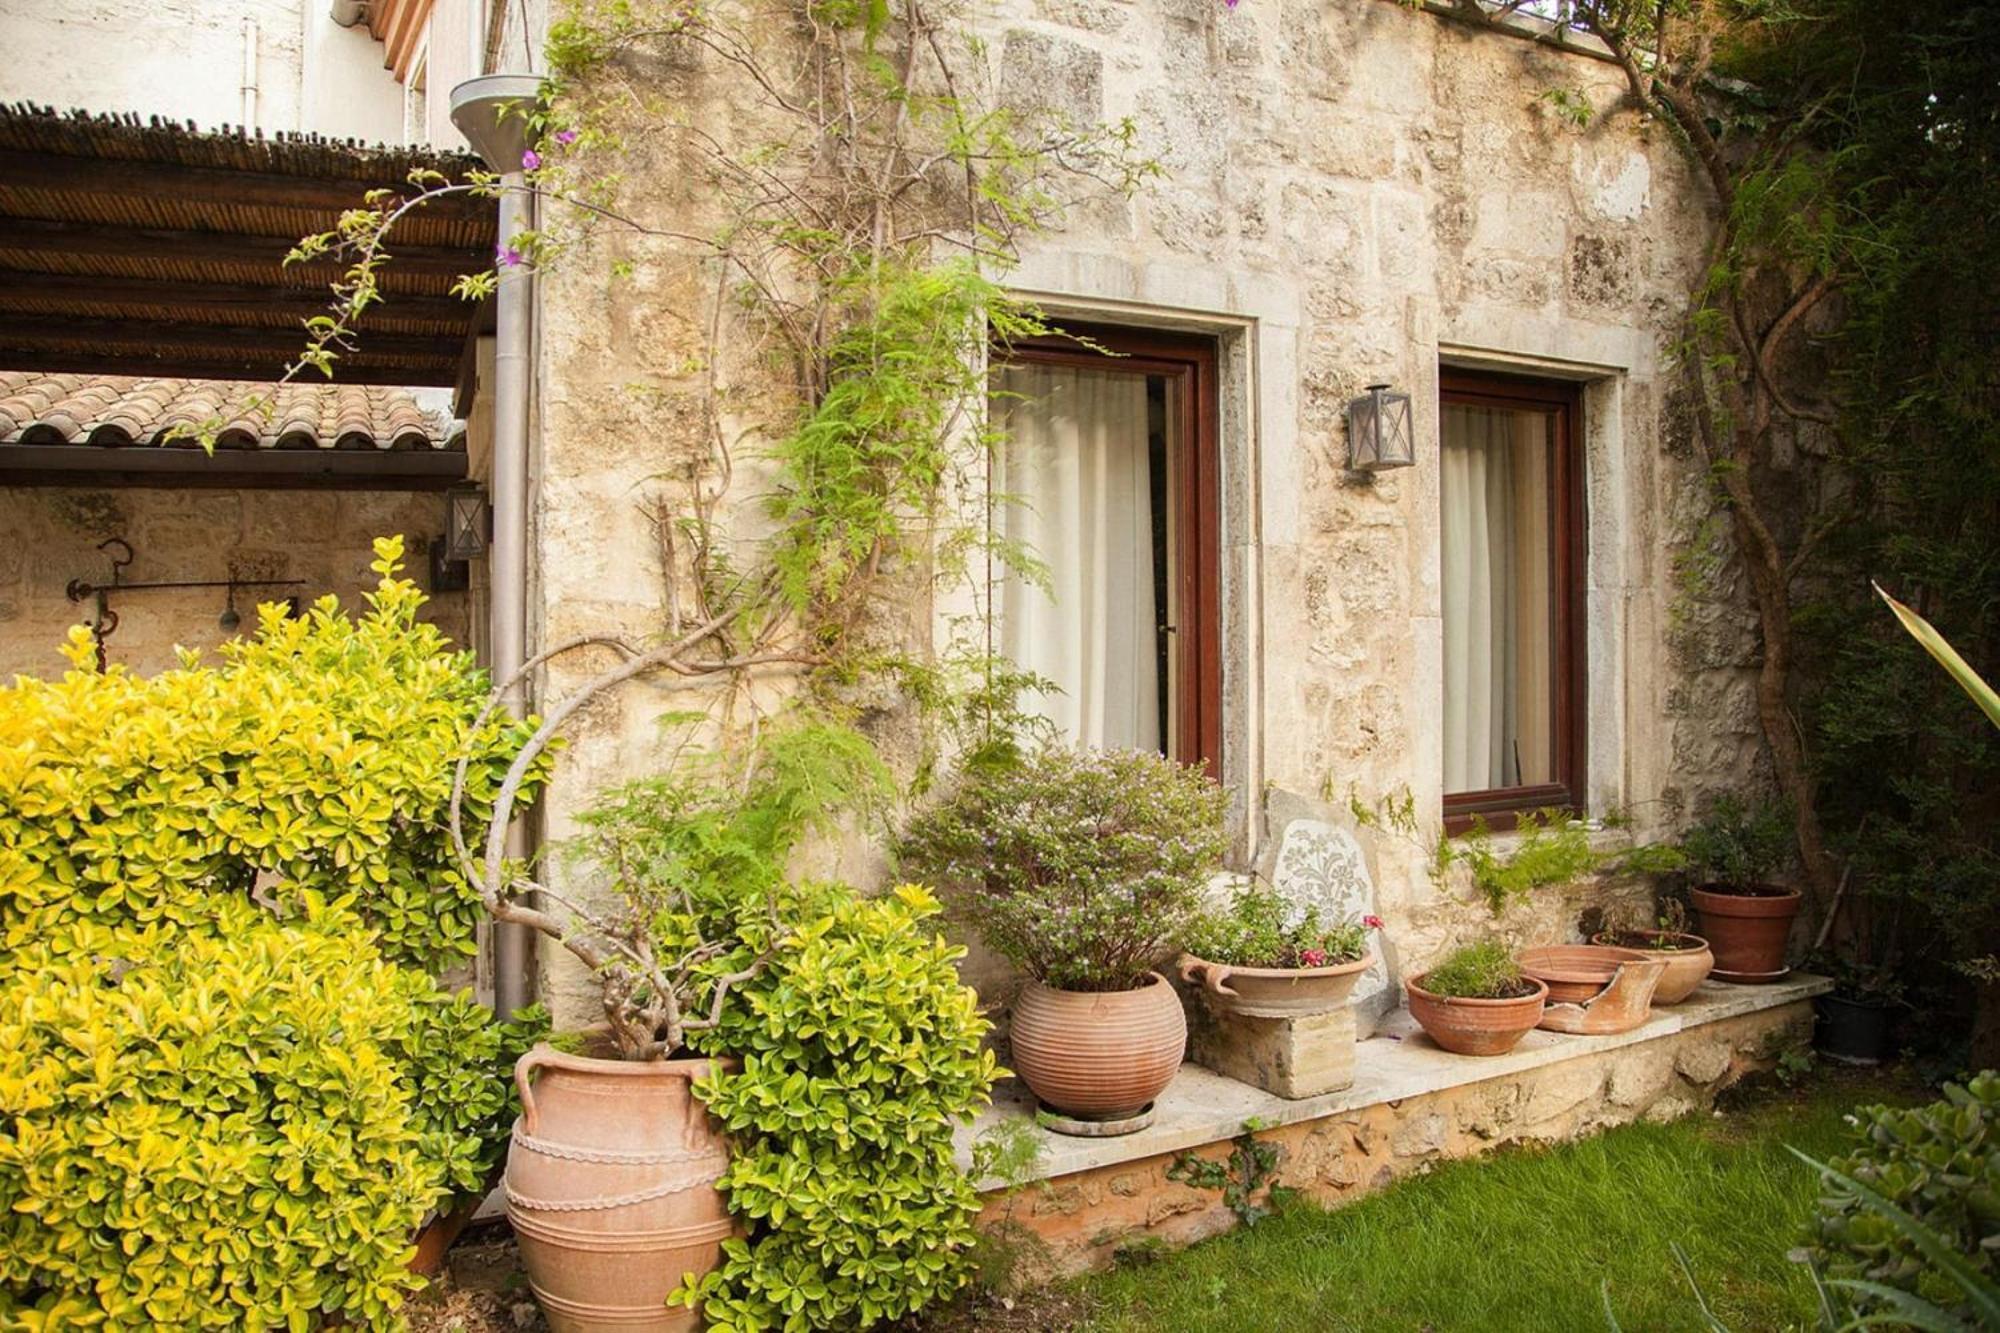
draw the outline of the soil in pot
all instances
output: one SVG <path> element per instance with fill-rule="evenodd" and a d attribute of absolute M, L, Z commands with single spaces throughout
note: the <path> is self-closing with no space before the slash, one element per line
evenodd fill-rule
<path fill-rule="evenodd" d="M 1109 1132 L 1130 1133 L 1150 1123 L 1149 1107 L 1181 1068 L 1188 1028 L 1178 995 L 1164 977 L 1154 972 L 1143 987 L 1121 992 L 1083 992 L 1059 990 L 1029 980 L 1013 1006 L 1010 1066 L 1057 1120 L 1052 1126 L 1061 1130 L 1064 1119 L 1097 1124 Z"/>
<path fill-rule="evenodd" d="M 665 1303 L 687 1274 L 704 1274 L 719 1262 L 721 1244 L 735 1229 L 714 1182 L 728 1165 L 727 1147 L 689 1086 L 715 1063 L 709 1060 L 625 1061 L 568 1054 L 540 1044 L 515 1066 L 523 1110 L 510 1144 L 505 1177 L 507 1208 L 530 1284 L 554 1333 L 675 1333 L 700 1327 L 700 1313 Z"/>
<path fill-rule="evenodd" d="M 1800 892 L 1771 885 L 1758 885 L 1745 889 L 1709 884 L 1691 890 L 1691 897 L 1700 920 L 1702 936 L 1708 940 L 1716 960 L 1712 975 L 1721 980 L 1748 983 L 1774 981 L 1786 975 L 1785 956 L 1791 928 L 1803 900 Z"/>
<path fill-rule="evenodd" d="M 1871 1066 L 1882 1063 L 1894 1056 L 1893 1031 L 1894 1005 L 1881 1001 L 1828 994 L 1817 997 L 1816 1003 L 1815 1048 L 1831 1059 L 1852 1065 Z"/>
<path fill-rule="evenodd" d="M 1638 951 L 1665 961 L 1668 965 L 1652 998 L 1655 1005 L 1671 1005 L 1687 999 L 1711 973 L 1715 960 L 1708 941 L 1697 935 L 1656 931 L 1612 931 L 1593 936 L 1593 943 Z"/>
<path fill-rule="evenodd" d="M 1441 997 L 1422 989 L 1423 974 L 1405 981 L 1409 1011 L 1435 1043 L 1445 1050 L 1464 1055 L 1500 1055 L 1512 1049 L 1528 1031 L 1533 1030 L 1541 1020 L 1548 996 L 1548 987 L 1539 980 L 1524 977 L 1519 994 L 1498 998 Z"/>

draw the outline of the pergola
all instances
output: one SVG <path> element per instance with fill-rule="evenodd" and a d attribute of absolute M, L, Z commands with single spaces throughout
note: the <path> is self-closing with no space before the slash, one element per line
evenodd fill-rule
<path fill-rule="evenodd" d="M 276 381 L 303 346 L 302 320 L 325 311 L 340 262 L 283 263 L 300 236 L 331 229 L 344 210 L 362 207 L 370 189 L 408 187 L 408 174 L 419 166 L 460 180 L 479 163 L 471 156 L 404 147 L 371 147 L 314 136 L 213 132 L 133 115 L 66 114 L 26 104 L 0 108 L 0 370 L 259 381 Z M 340 356 L 335 378 L 346 385 L 452 386 L 462 416 L 473 392 L 471 347 L 486 310 L 449 295 L 456 276 L 491 265 L 497 222 L 491 199 L 467 196 L 442 199 L 411 213 L 397 228 L 379 282 L 386 298 L 357 322 L 358 346 Z"/>

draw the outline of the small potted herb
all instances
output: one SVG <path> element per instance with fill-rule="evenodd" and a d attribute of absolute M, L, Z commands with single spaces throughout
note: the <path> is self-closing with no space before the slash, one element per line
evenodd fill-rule
<path fill-rule="evenodd" d="M 1589 935 L 1591 943 L 1658 955 L 1668 964 L 1653 995 L 1653 1004 L 1672 1005 L 1688 998 L 1709 974 L 1714 965 L 1714 955 L 1706 939 L 1688 931 L 1687 909 L 1676 896 L 1664 900 L 1651 927 L 1639 920 L 1611 918 Z"/>
<path fill-rule="evenodd" d="M 1049 746 L 1009 767 L 966 775 L 951 797 L 912 821 L 898 848 L 904 872 L 944 888 L 957 915 L 1028 976 L 1012 1010 L 1010 1065 L 1050 1112 L 1091 1136 L 1135 1131 L 1150 1122 L 1150 1105 L 1180 1068 L 1188 1034 L 1179 996 L 1156 968 L 1174 955 L 1200 908 L 1205 889 L 1226 850 L 1223 792 L 1206 774 L 1153 753 Z"/>
<path fill-rule="evenodd" d="M 1295 1017 L 1331 1011 L 1347 1003 L 1359 979 L 1375 961 L 1369 934 L 1382 924 L 1376 916 L 1327 922 L 1316 905 L 1297 908 L 1268 886 L 1249 884 L 1234 894 L 1227 908 L 1204 915 L 1189 933 L 1181 968 L 1183 980 L 1204 986 L 1213 1006 L 1221 1012 L 1268 1018 Z"/>
<path fill-rule="evenodd" d="M 1752 804 L 1728 792 L 1715 797 L 1703 818 L 1684 834 L 1679 845 L 1694 884 L 1689 894 L 1700 919 L 1700 934 L 1709 941 L 1715 958 L 1714 975 L 1721 980 L 1749 983 L 1774 981 L 1786 974 L 1785 956 L 1792 925 L 1803 901 L 1800 892 L 1770 882 L 1770 878 L 1788 861 L 1793 837 L 1790 818 L 1781 803 Z"/>
<path fill-rule="evenodd" d="M 1405 981 L 1410 1012 L 1434 1042 L 1445 1050 L 1468 1055 L 1503 1055 L 1541 1021 L 1548 993 L 1547 985 L 1523 974 L 1518 963 L 1502 942 L 1491 939 L 1458 949 L 1433 968 Z"/>

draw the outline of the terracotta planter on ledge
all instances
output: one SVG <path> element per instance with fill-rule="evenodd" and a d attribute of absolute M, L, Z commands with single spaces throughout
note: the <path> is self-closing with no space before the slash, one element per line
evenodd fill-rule
<path fill-rule="evenodd" d="M 1218 964 L 1190 955 L 1182 957 L 1180 968 L 1183 981 L 1202 986 L 1209 1003 L 1220 1013 L 1260 1018 L 1294 1018 L 1333 1011 L 1347 1004 L 1359 980 L 1376 961 L 1372 950 L 1357 961 L 1316 968 L 1271 968 Z"/>
<path fill-rule="evenodd" d="M 531 1287 L 554 1333 L 678 1333 L 700 1327 L 700 1312 L 665 1304 L 687 1274 L 703 1275 L 719 1262 L 721 1244 L 736 1228 L 714 1183 L 728 1165 L 727 1147 L 689 1086 L 716 1062 L 704 1059 L 629 1061 L 567 1054 L 543 1044 L 523 1055 L 514 1071 L 524 1112 L 515 1127 L 505 1174 L 507 1209 Z"/>
<path fill-rule="evenodd" d="M 1702 936 L 1707 939 L 1714 954 L 1713 976 L 1736 983 L 1758 983 L 1778 980 L 1786 974 L 1785 955 L 1793 921 L 1801 907 L 1802 896 L 1798 891 L 1760 884 L 1756 893 L 1729 891 L 1716 884 L 1691 889 L 1691 898 L 1700 920 Z"/>
<path fill-rule="evenodd" d="M 1150 973 L 1146 984 L 1134 990 L 1114 992 L 1061 991 L 1031 980 L 1025 984 L 1013 1008 L 1010 1065 L 1050 1114 L 1043 1121 L 1058 1131 L 1090 1135 L 1134 1132 L 1150 1123 L 1152 1103 L 1179 1071 L 1187 1041 L 1187 1025 L 1178 995 L 1162 975 Z"/>
<path fill-rule="evenodd" d="M 1531 977 L 1523 979 L 1534 988 L 1531 994 L 1501 999 L 1484 999 L 1437 996 L 1423 989 L 1422 983 L 1428 973 L 1404 981 L 1409 1011 L 1438 1046 L 1456 1054 L 1486 1056 L 1505 1054 L 1540 1023 L 1548 997 L 1548 985 Z"/>
<path fill-rule="evenodd" d="M 1707 940 L 1691 933 L 1648 932 L 1602 932 L 1592 938 L 1594 944 L 1631 949 L 1664 961 L 1667 966 L 1651 1001 L 1656 1005 L 1672 1005 L 1687 999 L 1709 975 L 1715 964 L 1714 954 Z M 1661 948 L 1642 941 L 1672 941 L 1673 948 Z"/>

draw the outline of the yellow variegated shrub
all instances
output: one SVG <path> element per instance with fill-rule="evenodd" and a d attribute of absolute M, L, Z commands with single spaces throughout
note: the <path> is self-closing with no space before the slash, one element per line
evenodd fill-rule
<path fill-rule="evenodd" d="M 452 860 L 445 829 L 454 762 L 469 746 L 467 836 L 477 844 L 499 782 L 525 734 L 524 724 L 504 719 L 473 728 L 488 688 L 485 674 L 416 613 L 425 599 L 415 585 L 396 578 L 401 540 L 376 542 L 380 581 L 365 615 L 350 619 L 330 596 L 294 620 L 272 605 L 260 609 L 257 635 L 223 648 L 219 666 L 189 665 L 151 677 L 95 668 L 89 631 L 74 629 L 67 651 L 76 667 L 54 682 L 23 678 L 0 690 L 0 963 L 38 939 L 63 940 L 76 919 L 117 926 L 199 923 L 217 900 L 256 891 L 265 901 L 292 906 L 309 890 L 332 900 L 350 896 L 390 959 L 430 968 L 472 953 L 479 903 Z"/>
<path fill-rule="evenodd" d="M 69 939 L 26 949 L 0 997 L 0 1327 L 199 1328 L 312 1327 L 336 1311 L 353 1327 L 390 1327 L 412 1280 L 405 1267 L 415 1226 L 448 1193 L 452 1163 L 442 1158 L 405 1058 L 439 1003 L 423 977 L 380 960 L 351 918 L 281 925 L 246 903 L 222 908 L 211 930 L 110 931 L 77 922 Z"/>

